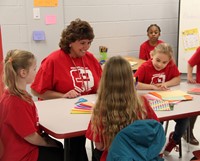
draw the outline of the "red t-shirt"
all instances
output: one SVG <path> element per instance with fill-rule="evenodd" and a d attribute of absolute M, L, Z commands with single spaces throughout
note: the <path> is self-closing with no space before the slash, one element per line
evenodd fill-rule
<path fill-rule="evenodd" d="M 42 61 L 41 66 L 39 70 L 36 75 L 35 79 L 31 86 L 32 89 L 41 94 L 49 90 L 57 91 L 62 93 L 66 93 L 71 90 L 74 89 L 83 95 L 86 94 L 92 94 L 96 93 L 101 75 L 102 71 L 102 69 L 100 65 L 96 59 L 92 54 L 88 52 L 81 58 L 70 58 L 69 54 L 65 54 L 62 50 L 57 50 L 49 55 L 49 56 Z"/>
<path fill-rule="evenodd" d="M 196 82 L 199 83 L 200 83 L 200 47 L 199 47 L 189 60 L 188 62 L 192 67 L 196 65 L 197 69 L 196 67 Z"/>
<path fill-rule="evenodd" d="M 34 145 L 27 142 L 24 138 L 25 137 L 38 131 L 39 130 L 38 125 L 38 121 L 39 122 L 37 113 L 36 108 L 34 104 L 32 105 L 18 97 L 19 96 L 12 95 L 7 91 L 5 91 L 1 98 L 0 103 L 0 137 L 3 143 L 4 148 L 4 152 L 3 156 L 0 160 L 3 161 L 37 161 L 38 157 L 38 147 Z"/>
<path fill-rule="evenodd" d="M 178 69 L 173 60 L 170 61 L 165 68 L 159 71 L 157 71 L 154 67 L 152 63 L 152 60 L 147 60 L 149 61 L 144 62 L 138 69 L 134 75 L 136 77 L 138 77 L 138 81 L 147 84 L 152 84 L 163 83 L 168 81 L 175 77 L 179 76 L 180 74 L 179 70 Z"/>
<path fill-rule="evenodd" d="M 147 99 L 146 98 L 142 96 L 142 99 L 144 103 L 144 105 L 146 109 L 147 113 L 147 118 L 145 119 L 153 119 L 159 121 L 159 120 L 156 115 L 152 108 L 149 104 Z M 100 140 L 102 140 L 98 134 L 95 139 L 94 141 L 93 135 L 93 131 L 91 129 L 91 121 L 88 126 L 88 128 L 86 132 L 86 138 L 95 142 L 100 142 Z M 104 150 L 102 155 L 100 161 L 106 161 L 107 156 L 108 154 L 108 150 Z"/>
<path fill-rule="evenodd" d="M 155 47 L 156 46 L 152 46 L 149 44 L 149 40 L 145 41 L 145 42 L 141 44 L 140 48 L 139 57 L 140 59 L 147 60 L 151 59 L 150 53 Z M 158 39 L 157 45 L 161 43 L 163 43 L 163 41 L 159 40 Z"/>

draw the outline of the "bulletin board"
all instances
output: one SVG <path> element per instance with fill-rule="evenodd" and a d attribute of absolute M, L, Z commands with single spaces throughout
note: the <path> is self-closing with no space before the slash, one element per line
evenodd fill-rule
<path fill-rule="evenodd" d="M 180 0 L 179 5 L 179 24 L 178 43 L 178 67 L 181 73 L 187 73 L 187 62 L 189 58 L 193 55 L 196 50 L 198 46 L 200 46 L 200 0 Z"/>

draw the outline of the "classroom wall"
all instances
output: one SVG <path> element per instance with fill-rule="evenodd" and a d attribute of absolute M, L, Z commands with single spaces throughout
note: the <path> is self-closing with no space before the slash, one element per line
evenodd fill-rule
<path fill-rule="evenodd" d="M 178 19 L 178 8 L 179 0 L 108 0 L 58 0 L 58 7 L 36 7 L 40 9 L 40 15 L 41 17 L 38 21 L 33 19 L 33 0 L 0 0 L 0 24 L 2 28 L 3 49 L 4 55 L 10 49 L 18 48 L 32 51 L 37 57 L 39 66 L 41 60 L 54 50 L 58 49 L 58 45 L 62 29 L 73 20 L 78 17 L 89 22 L 94 29 L 95 34 L 95 38 L 90 49 L 90 51 L 94 53 L 96 57 L 99 57 L 99 46 L 104 45 L 108 47 L 108 52 L 109 56 L 118 55 L 130 55 L 138 57 L 138 53 L 140 44 L 147 39 L 146 32 L 147 27 L 151 24 L 156 22 L 161 28 L 161 39 L 169 43 L 173 46 L 176 57 L 177 45 Z M 46 39 L 45 41 L 34 41 L 32 38 L 32 31 L 42 30 L 45 31 Z M 48 25 L 45 24 L 45 15 L 56 15 L 56 24 Z"/>

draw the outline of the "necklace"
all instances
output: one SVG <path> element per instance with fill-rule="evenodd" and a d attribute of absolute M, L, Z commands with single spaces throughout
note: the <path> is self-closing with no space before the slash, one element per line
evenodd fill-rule
<path fill-rule="evenodd" d="M 85 67 L 85 61 L 84 63 L 82 56 L 81 59 L 83 65 L 84 73 L 84 74 L 86 78 L 86 79 L 83 78 L 83 74 L 81 74 L 80 69 L 79 70 L 76 64 L 70 55 L 69 56 L 73 64 L 76 69 L 76 70 L 78 73 L 79 78 L 81 78 L 83 88 L 86 90 L 84 91 L 81 90 L 80 92 L 80 89 L 76 87 L 75 86 L 75 90 L 76 90 L 81 93 L 82 92 L 86 92 L 84 93 L 88 94 L 88 89 L 89 91 L 88 84 L 88 78 Z M 85 83 L 86 81 L 86 85 Z"/>

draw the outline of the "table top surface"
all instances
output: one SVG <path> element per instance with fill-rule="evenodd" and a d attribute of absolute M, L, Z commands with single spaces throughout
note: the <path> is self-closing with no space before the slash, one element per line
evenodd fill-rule
<path fill-rule="evenodd" d="M 132 67 L 132 71 L 133 69 L 134 71 L 138 69 L 141 65 L 141 64 L 145 62 L 146 61 L 132 56 L 124 56 L 125 59 L 131 62 L 137 62 L 137 64 L 136 64 Z"/>
<path fill-rule="evenodd" d="M 80 97 L 79 98 L 69 99 L 64 98 L 47 100 L 43 101 L 36 101 L 35 103 L 38 110 L 38 112 L 40 120 L 40 124 L 43 130 L 47 132 L 49 134 L 57 138 L 63 139 L 64 138 L 68 138 L 77 136 L 84 135 L 88 126 L 88 124 L 90 120 L 91 114 L 71 114 L 71 110 L 75 105 L 75 104 Z M 170 111 L 157 111 L 155 112 L 160 120 L 163 121 L 176 119 L 181 118 L 189 117 L 193 116 L 200 115 L 200 101 L 198 100 L 200 97 L 199 95 L 193 95 L 189 94 L 194 97 L 192 101 L 183 101 L 179 103 L 174 106 L 174 110 Z M 196 87 L 200 87 L 200 85 L 189 84 L 183 81 L 180 85 L 172 87 L 171 89 L 176 90 L 178 89 L 187 92 L 188 89 Z M 97 95 L 93 94 L 95 95 L 87 95 L 81 97 L 86 99 L 90 102 L 95 102 Z M 145 94 L 149 92 L 150 91 L 144 90 L 138 90 L 139 95 L 140 94 Z"/>

